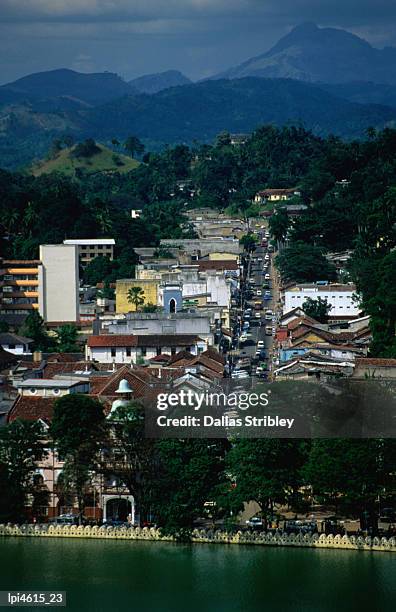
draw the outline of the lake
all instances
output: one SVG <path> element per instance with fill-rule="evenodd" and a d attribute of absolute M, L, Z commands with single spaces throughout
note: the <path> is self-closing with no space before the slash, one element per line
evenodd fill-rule
<path fill-rule="evenodd" d="M 181 545 L 170 543 L 76 539 L 18 538 L 0 538 L 1 570 L 0 574 L 1 590 L 67 590 L 67 610 L 79 611 L 194 612 L 259 612 L 263 611 L 292 612 L 390 611 L 396 609 L 396 554 L 357 551 L 227 545 Z"/>

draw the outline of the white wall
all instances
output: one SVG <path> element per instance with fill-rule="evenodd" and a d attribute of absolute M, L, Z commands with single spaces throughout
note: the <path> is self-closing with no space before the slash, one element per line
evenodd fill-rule
<path fill-rule="evenodd" d="M 42 263 L 39 269 L 39 312 L 46 322 L 76 322 L 79 318 L 79 268 L 78 247 L 74 245 L 40 245 L 40 259 Z"/>
<path fill-rule="evenodd" d="M 285 303 L 283 309 L 283 313 L 286 313 L 298 306 L 301 307 L 304 302 L 307 298 L 316 299 L 320 297 L 327 300 L 331 307 L 330 315 L 335 316 L 356 316 L 359 314 L 360 310 L 358 306 L 352 299 L 354 294 L 354 290 L 346 291 L 329 290 L 327 288 L 324 290 L 313 287 L 314 288 L 301 288 L 299 291 L 285 290 Z"/>

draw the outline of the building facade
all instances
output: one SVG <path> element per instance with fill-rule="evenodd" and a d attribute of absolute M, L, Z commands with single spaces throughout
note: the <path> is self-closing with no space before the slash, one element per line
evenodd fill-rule
<path fill-rule="evenodd" d="M 101 256 L 106 257 L 113 261 L 114 255 L 114 247 L 115 243 L 114 239 L 106 238 L 97 238 L 93 239 L 68 239 L 63 242 L 66 245 L 74 245 L 78 247 L 79 258 L 82 266 L 87 266 L 94 258 Z"/>
<path fill-rule="evenodd" d="M 284 291 L 284 299 L 283 312 L 284 314 L 296 308 L 301 307 L 308 298 L 315 299 L 321 298 L 327 301 L 331 308 L 329 313 L 330 317 L 345 317 L 346 319 L 358 316 L 360 311 L 359 305 L 355 302 L 355 293 L 356 289 L 354 285 L 330 284 L 323 285 L 313 284 L 301 284 L 289 288 Z"/>
<path fill-rule="evenodd" d="M 75 322 L 79 320 L 79 262 L 77 245 L 40 245 L 40 252 L 41 265 L 39 269 L 39 310 L 41 315 L 46 322 Z"/>

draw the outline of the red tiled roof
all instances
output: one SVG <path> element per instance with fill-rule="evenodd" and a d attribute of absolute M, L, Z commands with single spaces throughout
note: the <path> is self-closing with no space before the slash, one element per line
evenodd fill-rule
<path fill-rule="evenodd" d="M 34 397 L 18 396 L 7 417 L 8 422 L 16 421 L 17 418 L 31 421 L 35 421 L 41 419 L 49 423 L 52 420 L 54 404 L 57 398 Z"/>
<path fill-rule="evenodd" d="M 201 353 L 201 356 L 207 357 L 213 360 L 217 361 L 223 365 L 225 364 L 225 360 L 224 355 L 223 355 L 213 347 L 210 347 Z"/>
<path fill-rule="evenodd" d="M 140 347 L 185 346 L 191 346 L 199 339 L 197 335 L 191 334 L 178 334 L 138 335 L 140 336 L 125 334 L 108 334 L 108 335 L 89 336 L 87 343 L 89 347 Z"/>
<path fill-rule="evenodd" d="M 157 355 L 149 359 L 150 362 L 161 363 L 167 363 L 171 358 L 171 356 L 167 354 L 159 354 L 161 355 Z"/>
<path fill-rule="evenodd" d="M 365 366 L 389 367 L 396 368 L 396 359 L 376 358 L 356 358 L 355 361 L 356 366 L 364 367 Z"/>
<path fill-rule="evenodd" d="M 199 267 L 199 271 L 212 270 L 239 270 L 237 261 L 233 260 L 199 260 L 198 263 Z"/>

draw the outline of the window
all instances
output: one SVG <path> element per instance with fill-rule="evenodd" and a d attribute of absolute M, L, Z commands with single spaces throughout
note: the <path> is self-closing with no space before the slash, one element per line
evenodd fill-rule
<path fill-rule="evenodd" d="M 116 357 L 116 348 L 111 348 L 111 357 Z"/>
<path fill-rule="evenodd" d="M 13 290 L 14 289 L 10 286 L 4 286 L 3 288 L 3 292 L 12 292 Z"/>
<path fill-rule="evenodd" d="M 13 275 L 6 275 L 5 273 L 4 277 L 4 281 L 12 281 L 13 279 Z"/>
<path fill-rule="evenodd" d="M 142 347 L 141 350 L 141 354 L 142 356 L 146 356 L 147 352 L 147 348 L 146 347 Z"/>
<path fill-rule="evenodd" d="M 130 347 L 126 347 L 126 356 L 129 357 L 131 356 L 131 349 Z"/>
<path fill-rule="evenodd" d="M 35 388 L 30 388 L 29 391 L 31 395 L 35 395 L 37 393 L 37 389 Z"/>
<path fill-rule="evenodd" d="M 53 394 L 55 395 L 59 395 L 60 393 L 60 389 L 58 388 L 54 388 L 53 390 Z"/>
<path fill-rule="evenodd" d="M 171 347 L 171 355 L 175 355 L 176 353 L 176 349 L 175 347 Z"/>
<path fill-rule="evenodd" d="M 161 348 L 157 347 L 156 352 L 157 356 L 161 354 Z"/>
<path fill-rule="evenodd" d="M 15 344 L 8 344 L 8 349 L 13 349 L 17 348 L 15 346 Z"/>

